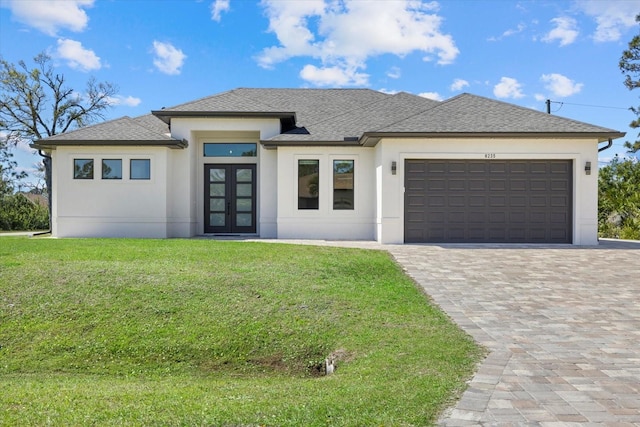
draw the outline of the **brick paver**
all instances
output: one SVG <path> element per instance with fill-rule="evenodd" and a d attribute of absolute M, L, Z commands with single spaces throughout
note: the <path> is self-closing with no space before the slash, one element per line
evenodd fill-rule
<path fill-rule="evenodd" d="M 597 247 L 549 246 L 446 245 L 410 245 L 386 247 L 410 275 L 454 321 L 490 351 L 458 403 L 441 417 L 440 424 L 446 426 L 493 425 L 587 426 L 591 425 L 640 426 L 640 244 L 604 241 Z"/>

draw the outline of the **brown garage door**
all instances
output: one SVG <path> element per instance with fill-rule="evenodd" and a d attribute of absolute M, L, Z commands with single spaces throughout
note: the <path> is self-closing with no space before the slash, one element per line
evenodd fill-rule
<path fill-rule="evenodd" d="M 405 160 L 405 243 L 572 243 L 572 161 L 568 160 Z"/>

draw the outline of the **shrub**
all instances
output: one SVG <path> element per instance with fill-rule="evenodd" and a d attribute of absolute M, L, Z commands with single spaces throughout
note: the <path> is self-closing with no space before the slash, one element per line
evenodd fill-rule
<path fill-rule="evenodd" d="M 31 201 L 23 194 L 13 194 L 0 197 L 0 230 L 5 231 L 38 230 L 46 230 L 49 226 L 49 216 L 47 207 Z"/>

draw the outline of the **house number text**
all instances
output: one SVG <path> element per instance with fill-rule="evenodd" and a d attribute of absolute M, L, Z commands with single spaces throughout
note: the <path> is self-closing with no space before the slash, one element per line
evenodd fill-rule
<path fill-rule="evenodd" d="M 496 154 L 494 153 L 487 153 L 483 156 L 487 159 L 494 159 L 496 158 Z"/>

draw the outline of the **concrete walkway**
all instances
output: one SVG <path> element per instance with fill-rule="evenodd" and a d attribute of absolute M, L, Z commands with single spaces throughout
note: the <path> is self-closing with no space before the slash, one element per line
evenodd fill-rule
<path fill-rule="evenodd" d="M 640 243 L 603 241 L 600 246 L 587 248 L 567 246 L 463 246 L 405 245 L 388 248 L 395 258 L 453 320 L 490 351 L 457 405 L 443 415 L 439 424 L 447 426 L 487 425 L 596 426 L 640 426 Z"/>

